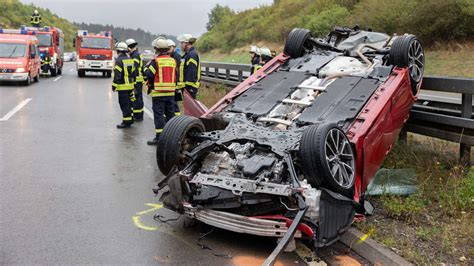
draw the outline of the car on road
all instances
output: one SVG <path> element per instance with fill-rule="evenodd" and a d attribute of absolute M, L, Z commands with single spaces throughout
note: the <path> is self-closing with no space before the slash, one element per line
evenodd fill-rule
<path fill-rule="evenodd" d="M 41 63 L 40 54 L 38 49 L 39 41 L 35 36 L 27 35 L 27 31 L 3 29 L 0 29 L 0 81 L 18 81 L 25 85 L 29 85 L 33 79 L 33 81 L 38 82 L 39 80 Z"/>
<path fill-rule="evenodd" d="M 355 216 L 371 213 L 373 208 L 366 199 L 365 193 L 367 186 L 392 148 L 414 104 L 422 82 L 424 66 L 424 51 L 419 39 L 413 35 L 391 36 L 383 33 L 353 28 L 337 27 L 324 38 L 314 38 L 309 30 L 296 28 L 289 33 L 283 52 L 235 88 L 208 110 L 185 94 L 186 112 L 194 116 L 177 116 L 166 124 L 157 146 L 157 165 L 166 176 L 153 191 L 160 194 L 165 207 L 210 225 L 232 231 L 270 237 L 283 238 L 276 250 L 295 237 L 305 238 L 316 247 L 328 246 L 336 241 L 341 233 L 351 225 Z"/>

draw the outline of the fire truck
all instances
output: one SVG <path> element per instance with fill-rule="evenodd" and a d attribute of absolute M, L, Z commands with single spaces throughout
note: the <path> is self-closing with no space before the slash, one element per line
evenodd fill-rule
<path fill-rule="evenodd" d="M 86 30 L 79 30 L 73 44 L 76 49 L 77 57 L 76 66 L 77 72 L 79 77 L 84 77 L 86 72 L 100 72 L 105 77 L 111 77 L 114 65 L 113 56 L 113 40 L 111 32 L 102 32 L 98 34 L 94 34 L 90 33 Z"/>
<path fill-rule="evenodd" d="M 39 49 L 40 55 L 42 62 L 42 66 L 43 72 L 50 70 L 49 71 L 52 77 L 62 74 L 63 61 L 64 45 L 64 35 L 61 29 L 53 27 L 46 26 L 38 28 L 36 27 L 29 27 L 21 26 L 21 30 L 25 30 L 31 35 L 35 35 L 39 41 Z M 45 66 L 45 58 L 50 58 L 49 62 Z"/>

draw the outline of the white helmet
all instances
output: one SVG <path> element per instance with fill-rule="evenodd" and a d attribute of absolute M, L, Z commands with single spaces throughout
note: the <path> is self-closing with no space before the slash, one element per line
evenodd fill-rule
<path fill-rule="evenodd" d="M 254 53 L 258 54 L 259 53 L 258 48 L 258 47 L 253 45 L 251 46 L 250 47 L 249 53 Z"/>
<path fill-rule="evenodd" d="M 115 45 L 117 46 L 115 47 L 118 52 L 127 52 L 128 50 L 128 45 L 124 42 L 119 42 Z"/>
<path fill-rule="evenodd" d="M 34 14 L 37 15 L 38 14 L 38 10 L 34 10 Z"/>
<path fill-rule="evenodd" d="M 194 43 L 197 39 L 190 34 L 182 34 L 177 37 L 177 40 L 181 42 Z"/>
<path fill-rule="evenodd" d="M 259 54 L 262 55 L 268 56 L 271 57 L 272 55 L 271 50 L 267 47 L 262 47 L 260 48 L 259 49 Z"/>
<path fill-rule="evenodd" d="M 168 45 L 171 47 L 172 46 L 176 47 L 176 45 L 174 41 L 170 39 L 167 39 Z"/>
<path fill-rule="evenodd" d="M 157 49 L 166 49 L 170 47 L 168 41 L 166 39 L 162 38 L 157 38 L 154 42 L 154 47 Z"/>
<path fill-rule="evenodd" d="M 157 40 L 164 39 L 166 39 L 164 37 L 160 36 L 158 37 L 152 41 L 151 46 L 153 47 L 157 46 L 156 45 Z"/>
<path fill-rule="evenodd" d="M 125 42 L 127 45 L 129 47 L 137 44 L 137 42 L 133 39 L 127 39 Z"/>

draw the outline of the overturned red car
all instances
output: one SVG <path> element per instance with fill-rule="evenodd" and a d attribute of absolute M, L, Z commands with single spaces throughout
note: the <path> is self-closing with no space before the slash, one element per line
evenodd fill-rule
<path fill-rule="evenodd" d="M 337 27 L 324 38 L 314 38 L 309 30 L 296 28 L 290 32 L 283 52 L 238 86 L 211 108 L 207 110 L 190 98 L 186 98 L 188 110 L 194 116 L 178 116 L 168 122 L 160 138 L 157 150 L 157 166 L 166 176 L 154 191 L 160 194 L 165 207 L 213 226 L 241 233 L 283 238 L 274 253 L 278 253 L 292 237 L 303 237 L 316 247 L 326 246 L 336 241 L 341 233 L 350 226 L 356 213 L 366 214 L 372 210 L 365 198 L 366 188 L 395 142 L 416 100 L 423 76 L 424 54 L 420 41 L 413 35 L 392 36 L 367 30 Z"/>

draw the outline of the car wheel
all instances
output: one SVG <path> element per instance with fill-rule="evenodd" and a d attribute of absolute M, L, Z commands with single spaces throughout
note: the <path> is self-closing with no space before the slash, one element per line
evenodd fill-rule
<path fill-rule="evenodd" d="M 59 68 L 57 72 L 59 76 L 60 75 L 62 74 L 62 68 Z"/>
<path fill-rule="evenodd" d="M 26 80 L 21 83 L 25 86 L 29 86 L 31 83 L 31 75 L 29 74 Z"/>
<path fill-rule="evenodd" d="M 309 48 L 307 44 L 307 40 L 311 37 L 311 33 L 309 30 L 305 29 L 298 28 L 294 28 L 289 34 L 285 44 L 284 51 L 285 54 L 293 58 L 297 58 L 302 56 L 304 54 L 305 48 Z"/>
<path fill-rule="evenodd" d="M 319 125 L 313 125 L 304 130 L 301 140 L 300 145 L 299 155 L 305 177 L 312 186 L 319 187 L 325 187 L 348 197 L 352 197 L 354 189 L 355 177 L 355 156 L 352 147 L 346 135 L 339 127 L 331 123 Z"/>
<path fill-rule="evenodd" d="M 390 62 L 394 65 L 400 67 L 408 67 L 412 89 L 415 95 L 416 94 L 423 78 L 425 61 L 424 51 L 421 42 L 413 35 L 403 35 L 395 39 L 391 47 L 390 54 Z"/>
<path fill-rule="evenodd" d="M 50 69 L 51 75 L 53 77 L 57 76 L 57 66 L 55 66 L 55 67 Z"/>
<path fill-rule="evenodd" d="M 201 120 L 197 118 L 183 115 L 177 116 L 167 122 L 160 136 L 157 147 L 157 153 L 156 155 L 158 167 L 163 174 L 167 175 L 176 164 L 180 170 L 186 165 L 187 160 L 183 153 L 191 150 L 198 144 L 190 137 L 194 133 L 199 133 L 204 132 L 205 128 Z"/>

